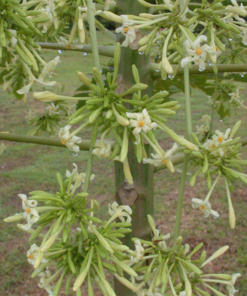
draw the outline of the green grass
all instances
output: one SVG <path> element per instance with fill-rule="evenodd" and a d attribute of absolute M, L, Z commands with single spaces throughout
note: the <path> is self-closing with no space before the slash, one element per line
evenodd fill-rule
<path fill-rule="evenodd" d="M 5 143 L 8 148 L 0 158 L 0 186 L 1 190 L 0 207 L 0 258 L 1 262 L 0 277 L 0 295 L 46 295 L 45 291 L 38 289 L 35 280 L 30 279 L 32 270 L 26 261 L 26 252 L 29 247 L 27 236 L 23 233 L 13 224 L 3 224 L 3 218 L 22 210 L 18 194 L 42 189 L 50 192 L 57 191 L 56 173 L 60 172 L 63 176 L 67 169 L 72 170 L 72 163 L 76 162 L 81 170 L 85 171 L 88 153 L 81 151 L 76 158 L 68 149 L 20 143 Z M 232 196 L 237 218 L 237 225 L 236 230 L 229 229 L 226 196 L 223 184 L 218 185 L 211 199 L 213 208 L 220 213 L 220 217 L 217 221 L 212 218 L 207 219 L 199 212 L 191 208 L 191 198 L 196 197 L 203 198 L 207 192 L 205 180 L 200 178 L 194 188 L 186 186 L 182 216 L 181 234 L 186 242 L 193 246 L 200 242 L 204 242 L 205 248 L 210 256 L 217 248 L 227 244 L 230 246 L 230 250 L 226 255 L 214 262 L 210 267 L 214 272 L 242 273 L 242 277 L 236 286 L 240 291 L 238 295 L 243 296 L 247 294 L 246 270 L 247 266 L 247 251 L 246 247 L 247 239 L 246 231 L 247 223 L 246 217 L 247 205 L 246 201 L 247 191 L 243 184 L 236 182 L 234 192 Z M 160 229 L 165 233 L 169 232 L 173 233 L 175 221 L 176 206 L 181 166 L 179 166 L 177 172 L 172 175 L 167 171 L 158 172 L 155 176 L 155 217 Z M 12 133 L 26 134 L 30 129 L 25 118 L 30 108 L 39 111 L 44 110 L 44 104 L 33 100 L 32 95 L 28 96 L 26 103 L 17 101 L 10 95 L 5 92 L 1 92 L 0 105 L 0 130 Z M 63 52 L 61 58 L 63 62 L 57 67 L 58 80 L 64 87 L 64 94 L 73 95 L 74 90 L 81 85 L 76 75 L 76 70 L 90 72 L 93 64 L 91 55 L 85 56 L 78 53 Z M 113 201 L 115 192 L 114 183 L 114 170 L 113 163 L 107 160 L 95 159 L 93 172 L 97 175 L 90 188 L 90 194 L 99 201 L 103 209 L 102 216 L 106 215 L 108 203 Z M 193 122 L 195 126 L 203 114 L 210 114 L 211 110 L 206 96 L 197 90 L 192 92 L 192 102 Z M 174 128 L 178 134 L 185 134 L 185 110 L 183 94 L 177 94 L 176 98 L 182 106 L 173 119 L 169 119 L 168 126 Z M 214 125 L 216 129 L 225 129 L 229 126 L 231 127 L 236 120 L 243 119 L 243 124 L 239 133 L 244 136 L 247 129 L 246 112 L 240 110 L 239 114 L 221 122 L 217 116 Z M 171 142 L 164 134 L 158 133 L 158 137 L 163 148 L 170 148 Z M 57 56 L 58 52 L 46 51 L 45 55 L 47 60 Z M 110 41 L 106 36 L 100 36 L 100 43 L 103 44 Z M 102 64 L 107 64 L 109 58 L 102 58 Z"/>

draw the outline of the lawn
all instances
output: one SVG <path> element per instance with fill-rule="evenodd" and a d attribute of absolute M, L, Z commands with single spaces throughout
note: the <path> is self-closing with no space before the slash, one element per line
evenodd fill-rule
<path fill-rule="evenodd" d="M 80 152 L 78 156 L 74 156 L 72 152 L 67 149 L 37 145 L 5 142 L 7 149 L 0 158 L 0 193 L 0 259 L 1 263 L 0 276 L 0 295 L 24 296 L 29 295 L 44 296 L 46 292 L 38 288 L 35 280 L 30 279 L 32 269 L 26 259 L 26 251 L 30 248 L 27 236 L 12 224 L 4 224 L 3 218 L 14 213 L 21 211 L 21 204 L 17 194 L 43 189 L 53 193 L 57 191 L 56 173 L 60 172 L 63 176 L 67 169 L 72 170 L 72 163 L 76 162 L 81 170 L 85 171 L 88 156 L 88 152 Z M 221 246 L 230 245 L 230 250 L 223 256 L 210 265 L 212 273 L 230 273 L 240 272 L 242 276 L 235 287 L 239 290 L 239 296 L 247 295 L 246 271 L 247 267 L 247 236 L 246 232 L 247 190 L 242 183 L 236 182 L 232 197 L 237 217 L 237 226 L 235 230 L 230 230 L 228 222 L 228 210 L 225 191 L 222 181 L 217 187 L 212 197 L 212 207 L 220 213 L 220 219 L 206 218 L 199 212 L 191 208 L 191 199 L 195 197 L 203 198 L 207 192 L 206 184 L 204 179 L 199 179 L 199 183 L 192 189 L 187 183 L 185 194 L 182 218 L 181 234 L 184 238 L 184 242 L 189 243 L 192 248 L 201 241 L 209 255 Z M 174 232 L 175 217 L 181 166 L 178 166 L 176 172 L 172 175 L 167 171 L 161 171 L 155 174 L 155 216 L 158 226 L 164 234 Z M 27 125 L 26 115 L 30 109 L 40 112 L 44 109 L 44 104 L 36 101 L 29 95 L 26 102 L 20 102 L 5 92 L 1 92 L 0 103 L 0 130 L 25 135 L 31 129 Z M 57 68 L 58 80 L 64 87 L 64 94 L 73 95 L 74 90 L 81 85 L 76 75 L 76 70 L 90 72 L 93 64 L 91 54 L 86 56 L 79 53 L 46 51 L 45 55 L 47 59 L 60 55 L 62 61 Z M 109 161 L 95 158 L 93 172 L 97 176 L 90 189 L 90 194 L 99 201 L 103 209 L 102 217 L 106 215 L 108 203 L 114 201 L 114 170 L 113 163 Z M 206 96 L 195 89 L 192 93 L 192 105 L 194 128 L 203 114 L 210 114 L 211 110 Z M 246 111 L 240 110 L 238 114 L 221 122 L 216 115 L 215 128 L 224 130 L 234 124 L 237 120 L 242 119 L 243 123 L 239 134 L 245 137 L 247 128 Z M 174 128 L 178 134 L 185 134 L 185 111 L 183 93 L 175 96 L 182 106 L 175 118 L 169 120 L 168 125 Z M 165 148 L 170 148 L 171 141 L 159 134 L 160 144 Z M 105 44 L 110 42 L 107 36 L 100 36 L 100 43 Z M 106 65 L 110 59 L 102 57 L 102 65 Z M 246 96 L 247 90 L 241 91 Z"/>

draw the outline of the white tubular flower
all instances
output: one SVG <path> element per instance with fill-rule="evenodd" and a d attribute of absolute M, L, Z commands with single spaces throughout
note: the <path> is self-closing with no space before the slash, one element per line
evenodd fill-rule
<path fill-rule="evenodd" d="M 80 148 L 75 144 L 78 144 L 82 142 L 82 140 L 81 138 L 70 134 L 70 131 L 71 125 L 68 125 L 63 128 L 61 128 L 58 135 L 61 140 L 61 143 L 66 146 L 71 150 L 72 150 L 77 153 L 79 152 Z"/>
<path fill-rule="evenodd" d="M 115 219 L 119 218 L 122 222 L 127 223 L 131 223 L 131 217 L 132 211 L 130 207 L 125 205 L 120 205 L 116 202 L 112 202 L 114 203 L 108 205 L 108 212 L 111 217 L 113 217 L 109 220 L 113 221 Z"/>
<path fill-rule="evenodd" d="M 27 260 L 29 264 L 34 265 L 35 260 L 37 256 L 38 251 L 40 248 L 35 244 L 33 244 L 29 250 L 27 252 Z M 48 261 L 46 259 L 42 258 L 41 263 L 47 263 Z"/>
<path fill-rule="evenodd" d="M 56 115 L 58 114 L 59 116 L 59 112 L 56 111 L 60 108 L 59 107 L 58 104 L 56 107 L 54 103 L 52 103 L 50 104 L 45 108 L 47 111 L 49 116 Z"/>
<path fill-rule="evenodd" d="M 121 15 L 123 25 L 120 27 L 116 29 L 117 34 L 118 33 L 122 33 L 126 38 L 124 42 L 123 41 L 122 46 L 127 47 L 129 46 L 129 44 L 134 42 L 136 38 L 136 35 L 135 30 L 133 26 L 134 23 L 133 20 L 129 20 L 127 15 Z"/>
<path fill-rule="evenodd" d="M 205 44 L 201 46 L 201 43 L 207 41 L 207 37 L 203 35 L 201 35 L 191 44 L 187 39 L 184 44 L 186 50 L 189 55 L 189 56 L 181 60 L 181 66 L 184 67 L 190 62 L 194 62 L 197 65 L 199 65 L 199 70 L 202 71 L 204 70 L 206 66 L 206 62 L 207 54 L 212 52 L 212 47 L 206 44 Z"/>
<path fill-rule="evenodd" d="M 76 104 L 69 104 L 67 108 L 67 114 L 69 118 L 76 110 L 77 106 Z"/>
<path fill-rule="evenodd" d="M 200 121 L 204 124 L 200 126 L 196 125 L 197 132 L 196 133 L 196 134 L 203 135 L 204 135 L 209 131 L 210 127 L 211 120 L 211 116 L 207 115 L 204 115 L 201 119 Z"/>
<path fill-rule="evenodd" d="M 143 108 L 142 113 L 126 113 L 127 117 L 131 118 L 130 123 L 130 127 L 134 127 L 133 133 L 137 141 L 135 143 L 136 145 L 140 143 L 140 135 L 141 131 L 144 131 L 146 133 L 150 130 L 154 129 L 158 126 L 157 125 L 156 123 L 151 121 L 150 117 L 146 109 L 144 109 Z"/>
<path fill-rule="evenodd" d="M 244 16 L 246 16 L 247 14 L 247 13 L 242 3 L 241 4 L 240 6 L 239 6 L 237 1 L 235 0 L 231 0 L 231 2 L 233 5 L 234 6 L 229 5 L 226 7 L 226 11 L 227 10 L 231 13 L 233 13 L 233 17 L 238 21 L 244 23 L 246 22 L 245 19 L 239 17 L 239 15 Z"/>
<path fill-rule="evenodd" d="M 200 199 L 196 198 L 193 198 L 192 201 L 192 207 L 195 209 L 199 208 L 203 213 L 204 213 L 205 217 L 209 217 L 210 213 L 215 219 L 219 218 L 219 213 L 211 209 L 211 205 L 208 201 L 204 201 Z"/>
<path fill-rule="evenodd" d="M 227 94 L 231 97 L 230 102 L 237 101 L 239 101 L 240 98 L 239 89 L 236 89 L 236 92 L 231 93 Z"/>
<path fill-rule="evenodd" d="M 116 4 L 117 3 L 113 0 L 105 0 L 105 10 L 109 10 L 111 6 L 115 6 Z"/>
<path fill-rule="evenodd" d="M 37 205 L 37 201 L 33 200 L 28 200 L 26 195 L 24 194 L 20 194 L 18 195 L 22 200 L 22 207 L 25 211 L 22 215 L 25 220 L 26 218 L 27 224 L 22 226 L 23 231 L 24 230 L 28 230 L 31 229 L 32 225 L 39 220 L 39 215 L 37 211 L 34 207 L 38 206 Z"/>
<path fill-rule="evenodd" d="M 57 82 L 55 81 L 45 81 L 45 78 L 51 74 L 52 73 L 59 62 L 59 56 L 57 56 L 57 57 L 46 64 L 42 70 L 38 78 L 35 77 L 32 73 L 28 66 L 24 63 L 25 71 L 26 71 L 29 78 L 29 84 L 23 87 L 16 92 L 19 94 L 25 94 L 29 93 L 30 90 L 33 85 L 34 82 L 36 82 L 43 86 L 53 86 L 57 84 Z"/>
<path fill-rule="evenodd" d="M 170 170 L 173 174 L 175 170 L 171 160 L 171 158 L 177 149 L 178 147 L 177 143 L 174 143 L 171 149 L 166 152 L 165 152 L 158 154 L 152 154 L 150 155 L 154 158 L 152 159 L 148 159 L 144 158 L 143 161 L 144 163 L 148 163 L 154 165 L 155 167 L 159 166 L 163 164 L 165 164 L 169 170 Z"/>
<path fill-rule="evenodd" d="M 234 289 L 236 288 L 234 286 L 238 277 L 241 277 L 241 274 L 239 273 L 234 274 L 232 275 L 232 279 L 230 280 L 228 285 L 226 287 L 229 293 L 229 296 L 234 296 L 235 293 L 239 291 Z"/>
<path fill-rule="evenodd" d="M 46 18 L 50 19 L 49 20 L 49 21 L 43 23 L 39 23 L 38 26 L 38 28 L 42 28 L 42 33 L 46 33 L 48 29 L 48 28 L 53 22 L 53 16 L 50 10 L 48 5 L 47 4 L 46 8 L 43 8 L 39 9 L 40 14 L 39 17 Z"/>
<path fill-rule="evenodd" d="M 71 190 L 75 188 L 75 189 L 80 187 L 82 183 L 83 185 L 85 181 L 86 174 L 83 172 L 79 174 L 78 172 L 78 168 L 76 164 L 74 163 L 73 162 L 74 169 L 70 173 L 67 169 L 66 172 L 66 177 L 68 178 L 73 174 L 74 176 L 73 181 L 75 182 L 74 185 L 72 183 L 70 187 Z M 95 174 L 92 174 L 90 177 L 90 181 L 91 181 L 95 178 Z"/>
<path fill-rule="evenodd" d="M 7 37 L 6 40 L 6 47 L 8 51 L 13 51 L 13 49 L 17 43 L 17 32 L 16 30 L 8 29 L 9 30 L 5 30 L 11 35 L 11 37 Z"/>
<path fill-rule="evenodd" d="M 96 148 L 92 150 L 92 154 L 93 154 L 101 158 L 107 158 L 111 155 L 112 151 L 111 150 L 111 145 L 109 142 L 106 146 L 103 140 L 103 142 L 101 141 L 98 148 Z"/>
<path fill-rule="evenodd" d="M 159 247 L 163 249 L 164 250 L 168 249 L 167 248 L 166 240 L 170 239 L 170 233 L 169 233 L 165 235 L 161 235 L 160 237 L 160 231 L 157 229 L 155 229 L 154 234 L 154 236 L 152 240 L 154 241 L 158 241 L 158 243 Z"/>
<path fill-rule="evenodd" d="M 131 256 L 131 262 L 136 263 L 137 263 L 141 260 L 143 259 L 145 250 L 141 244 L 140 240 L 135 240 L 135 251 L 132 251 L 133 256 Z"/>
<path fill-rule="evenodd" d="M 0 155 L 2 155 L 5 149 L 7 149 L 6 145 L 3 143 L 1 143 L 0 146 Z"/>
<path fill-rule="evenodd" d="M 187 295 L 186 291 L 183 291 L 179 293 L 179 296 L 187 296 Z"/>
<path fill-rule="evenodd" d="M 50 284 L 49 279 L 51 276 L 51 272 L 48 270 L 44 271 L 46 272 L 42 272 L 38 275 L 41 277 L 40 280 L 39 285 L 38 283 L 39 288 L 45 289 L 49 296 L 53 296 L 53 288 Z"/>
<path fill-rule="evenodd" d="M 231 140 L 229 137 L 231 130 L 232 129 L 228 128 L 225 133 L 219 132 L 221 131 L 216 130 L 214 135 L 213 135 L 212 139 L 208 139 L 203 145 L 203 147 L 207 150 L 211 150 L 217 147 L 221 144 L 223 144 Z M 224 147 L 211 151 L 212 154 L 216 156 L 221 156 L 222 158 L 227 151 L 228 151 L 228 147 Z"/>

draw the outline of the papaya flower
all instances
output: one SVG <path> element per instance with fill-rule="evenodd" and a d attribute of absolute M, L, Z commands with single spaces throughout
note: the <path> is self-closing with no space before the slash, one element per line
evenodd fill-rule
<path fill-rule="evenodd" d="M 207 37 L 203 35 L 200 35 L 194 42 L 190 43 L 187 39 L 184 44 L 186 51 L 188 55 L 189 56 L 182 59 L 181 64 L 182 68 L 189 64 L 187 63 L 193 62 L 197 65 L 199 65 L 199 70 L 201 71 L 205 70 L 207 54 L 212 52 L 212 47 L 206 44 L 202 45 L 200 44 L 207 41 Z"/>
<path fill-rule="evenodd" d="M 78 145 L 75 145 L 82 142 L 82 140 L 81 138 L 71 134 L 70 131 L 71 125 L 64 126 L 66 127 L 61 128 L 58 135 L 61 140 L 61 143 L 66 146 L 71 150 L 75 152 L 76 153 L 78 153 L 80 149 Z"/>
<path fill-rule="evenodd" d="M 154 122 L 152 122 L 150 117 L 146 109 L 143 109 L 141 113 L 126 113 L 127 117 L 131 118 L 130 123 L 130 127 L 134 127 L 133 134 L 135 136 L 136 140 L 135 145 L 139 144 L 141 139 L 140 136 L 140 134 L 143 130 L 146 134 L 149 130 L 155 129 L 157 126 L 158 125 Z"/>
<path fill-rule="evenodd" d="M 211 205 L 209 201 L 204 201 L 200 199 L 196 198 L 193 198 L 192 201 L 192 207 L 195 209 L 199 208 L 203 213 L 204 213 L 205 217 L 209 217 L 210 213 L 215 219 L 219 218 L 219 216 L 218 212 L 211 209 Z"/>
<path fill-rule="evenodd" d="M 122 33 L 125 37 L 125 41 L 122 44 L 122 46 L 127 47 L 129 46 L 129 44 L 134 42 L 136 38 L 136 35 L 135 30 L 133 26 L 134 23 L 133 20 L 128 19 L 128 16 L 126 15 L 121 15 L 122 21 L 122 26 L 116 29 L 117 34 L 118 33 Z"/>

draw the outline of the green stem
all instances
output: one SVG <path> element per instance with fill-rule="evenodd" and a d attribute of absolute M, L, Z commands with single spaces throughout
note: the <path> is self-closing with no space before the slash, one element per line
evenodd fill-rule
<path fill-rule="evenodd" d="M 83 187 L 83 192 L 88 192 L 88 188 L 89 186 L 91 174 L 92 173 L 93 157 L 92 151 L 93 151 L 96 140 L 97 135 L 98 123 L 98 119 L 94 126 L 91 138 L 91 143 L 89 151 L 89 155 L 86 172 L 85 181 Z"/>
<path fill-rule="evenodd" d="M 209 132 L 207 136 L 207 138 L 212 134 L 213 126 L 214 117 L 215 113 L 215 101 L 217 93 L 218 80 L 218 76 L 219 75 L 215 74 L 215 87 L 213 97 L 213 103 L 212 108 L 211 119 Z"/>
<path fill-rule="evenodd" d="M 88 8 L 88 20 L 90 33 L 92 50 L 93 57 L 95 68 L 96 66 L 99 70 L 101 69 L 100 65 L 99 56 L 98 45 L 96 32 L 95 17 L 94 12 L 93 1 L 92 0 L 88 0 L 87 2 Z"/>
<path fill-rule="evenodd" d="M 176 219 L 174 237 L 174 243 L 179 235 L 180 225 L 181 215 L 183 200 L 184 191 L 187 173 L 190 155 L 186 154 L 184 158 L 184 162 L 183 167 L 180 184 L 178 200 L 177 207 Z M 184 84 L 185 90 L 186 112 L 186 136 L 187 140 L 192 141 L 192 121 L 191 110 L 190 95 L 190 91 L 189 70 L 189 66 L 184 67 Z"/>
<path fill-rule="evenodd" d="M 64 51 L 72 51 L 81 52 L 92 53 L 92 46 L 88 45 L 82 45 L 78 44 L 74 45 L 72 44 L 68 45 L 57 43 L 51 43 L 39 42 L 38 45 L 43 49 L 61 50 Z M 114 55 L 115 46 L 98 46 L 98 51 L 100 55 L 109 57 L 113 57 Z"/>
<path fill-rule="evenodd" d="M 26 136 L 22 135 L 12 134 L 1 132 L 0 133 L 0 140 L 12 141 L 16 142 L 20 142 L 36 144 L 43 145 L 54 146 L 58 147 L 67 148 L 66 146 L 61 143 L 60 139 L 56 138 L 52 138 L 35 136 Z M 80 148 L 80 150 L 84 150 L 88 151 L 90 147 L 90 140 L 84 140 L 78 145 Z"/>
<path fill-rule="evenodd" d="M 224 64 L 217 64 L 218 73 L 230 72 L 235 73 L 243 72 L 247 72 L 247 65 L 245 64 L 228 64 L 230 65 Z M 214 73 L 214 71 L 213 67 L 209 66 L 206 66 L 205 70 L 202 72 L 200 72 L 197 65 L 193 65 L 190 69 L 190 74 L 200 74 L 200 75 L 208 73 Z M 157 78 L 161 76 L 160 72 L 157 72 L 158 66 L 158 64 L 154 63 L 151 64 L 151 69 L 153 78 Z M 183 76 L 184 70 L 182 67 L 180 67 L 176 75 L 179 76 Z M 174 68 L 178 65 L 176 64 L 175 64 L 170 65 Z"/>

